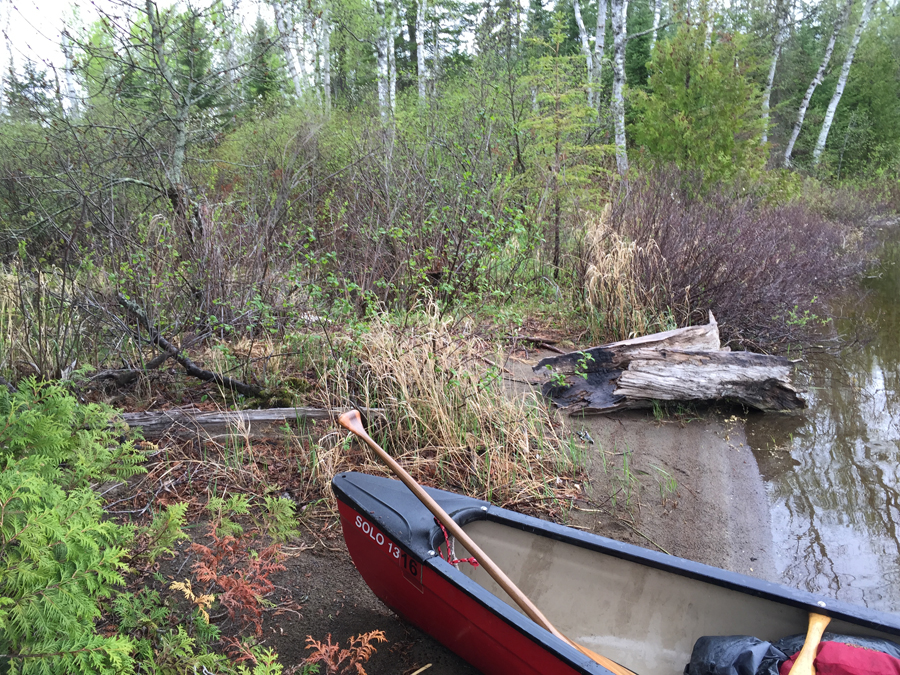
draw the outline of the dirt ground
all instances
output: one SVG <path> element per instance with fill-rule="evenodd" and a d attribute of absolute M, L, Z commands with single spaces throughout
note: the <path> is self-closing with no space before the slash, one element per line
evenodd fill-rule
<path fill-rule="evenodd" d="M 631 412 L 599 417 L 565 418 L 561 434 L 580 434 L 591 486 L 584 501 L 577 503 L 569 515 L 569 523 L 629 543 L 774 581 L 770 525 L 764 489 L 757 464 L 744 436 L 743 419 L 730 412 L 707 410 L 702 412 L 667 414 L 658 419 L 649 411 Z M 267 627 L 267 643 L 276 648 L 286 668 L 299 663 L 308 653 L 305 642 L 308 635 L 323 641 L 327 635 L 343 643 L 352 636 L 377 629 L 383 630 L 388 640 L 365 666 L 369 675 L 410 675 L 421 672 L 431 675 L 466 675 L 478 672 L 432 639 L 399 619 L 373 595 L 357 573 L 345 549 L 338 524 L 332 521 L 317 532 L 317 545 L 287 560 L 287 570 L 276 578 L 277 585 L 293 589 L 293 597 L 301 606 L 300 615 L 284 614 Z M 509 363 L 511 387 L 521 389 L 534 378 L 528 365 L 541 356 L 533 353 L 531 358 Z M 629 480 L 622 468 L 626 452 L 629 460 Z"/>

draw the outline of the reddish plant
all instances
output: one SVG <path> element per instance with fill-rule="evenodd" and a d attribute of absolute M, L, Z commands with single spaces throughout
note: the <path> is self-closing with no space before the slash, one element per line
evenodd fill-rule
<path fill-rule="evenodd" d="M 348 648 L 343 648 L 337 643 L 333 643 L 329 633 L 325 642 L 320 642 L 307 635 L 307 648 L 316 650 L 304 662 L 308 664 L 320 664 L 325 666 L 325 675 L 367 675 L 362 664 L 368 661 L 376 652 L 373 642 L 387 642 L 386 638 L 382 630 L 374 630 L 349 639 Z"/>
<path fill-rule="evenodd" d="M 221 590 L 217 598 L 226 609 L 231 619 L 246 625 L 253 624 L 257 636 L 262 634 L 263 599 L 274 590 L 274 585 L 269 578 L 270 573 L 287 569 L 280 563 L 281 553 L 281 544 L 273 544 L 256 553 L 248 548 L 248 535 L 231 536 L 219 536 L 213 523 L 210 527 L 211 546 L 195 543 L 190 548 L 199 555 L 199 560 L 191 567 L 199 581 L 213 584 Z"/>

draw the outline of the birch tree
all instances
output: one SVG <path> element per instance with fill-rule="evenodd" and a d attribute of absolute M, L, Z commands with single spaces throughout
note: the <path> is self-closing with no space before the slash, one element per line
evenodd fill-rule
<path fill-rule="evenodd" d="M 763 92 L 762 107 L 764 124 L 761 143 L 766 144 L 768 140 L 767 135 L 768 129 L 771 95 L 778 61 L 787 35 L 788 19 L 788 8 L 785 0 L 777 0 L 775 8 L 775 15 L 776 25 L 774 38 L 773 53 L 770 64 L 766 85 Z"/>
<path fill-rule="evenodd" d="M 330 18 L 330 13 L 326 6 L 322 11 L 319 21 L 319 63 L 323 102 L 324 108 L 330 111 L 331 103 L 331 40 L 332 26 Z"/>
<path fill-rule="evenodd" d="M 602 63 L 605 52 L 605 41 L 607 18 L 608 0 L 598 0 L 597 20 L 596 24 L 593 61 L 593 72 L 594 78 L 598 85 L 602 82 Z M 599 92 L 595 101 L 599 110 Z"/>
<path fill-rule="evenodd" d="M 817 72 L 806 91 L 798 110 L 798 115 L 784 153 L 784 166 L 790 168 L 793 149 L 798 138 L 812 97 L 818 85 L 822 83 L 824 76 L 830 62 L 835 46 L 837 38 L 848 20 L 853 0 L 846 0 L 841 15 L 835 26 L 828 43 L 821 63 Z"/>
<path fill-rule="evenodd" d="M 67 32 L 63 31 L 61 38 L 61 46 L 65 59 L 64 72 L 64 76 L 66 87 L 66 97 L 68 106 L 67 111 L 69 115 L 73 115 L 77 114 L 79 107 L 78 95 L 75 87 L 74 68 L 74 64 L 71 46 Z"/>
<path fill-rule="evenodd" d="M 288 25 L 285 15 L 284 8 L 278 0 L 273 0 L 272 5 L 274 12 L 278 34 L 284 60 L 291 80 L 294 86 L 295 95 L 298 99 L 302 97 L 303 91 L 303 83 L 299 73 L 297 61 L 291 43 L 291 35 L 294 30 L 293 24 Z"/>
<path fill-rule="evenodd" d="M 594 90 L 593 86 L 594 74 L 594 59 L 587 31 L 582 16 L 579 0 L 573 0 L 573 8 L 580 39 L 581 50 L 586 60 L 587 98 L 588 106 L 594 108 Z"/>
<path fill-rule="evenodd" d="M 652 54 L 656 41 L 661 19 L 661 12 L 662 0 L 654 0 L 654 11 L 651 36 L 650 41 L 650 53 Z"/>
<path fill-rule="evenodd" d="M 7 64 L 12 64 L 12 44 L 9 35 L 12 2 L 0 0 L 0 44 L 3 48 L 0 51 L 0 58 L 5 58 Z M 4 68 L 0 67 L 0 112 L 2 112 L 5 108 L 8 79 L 8 68 Z"/>
<path fill-rule="evenodd" d="M 427 4 L 427 0 L 418 0 L 417 9 L 415 31 L 418 95 L 419 104 L 425 104 L 427 96 L 427 77 L 425 59 L 425 31 Z"/>
<path fill-rule="evenodd" d="M 625 82 L 625 51 L 627 36 L 627 12 L 628 0 L 612 0 L 612 23 L 614 39 L 614 57 L 613 61 L 614 69 L 612 100 L 612 108 L 614 119 L 617 169 L 623 176 L 628 170 L 628 163 L 625 132 L 624 88 Z"/>
<path fill-rule="evenodd" d="M 836 110 L 844 91 L 849 73 L 861 35 L 868 23 L 873 5 L 875 0 L 865 0 L 860 20 L 853 37 L 843 64 L 835 91 L 828 106 L 821 130 L 813 154 L 813 165 L 817 166 L 821 159 Z"/>
<path fill-rule="evenodd" d="M 377 24 L 377 35 L 375 43 L 377 77 L 378 106 L 382 121 L 387 125 L 393 112 L 393 102 L 391 98 L 391 84 L 390 67 L 391 53 L 393 49 L 393 34 L 389 28 L 392 23 L 389 16 L 390 12 L 383 0 L 375 0 L 374 4 Z"/>

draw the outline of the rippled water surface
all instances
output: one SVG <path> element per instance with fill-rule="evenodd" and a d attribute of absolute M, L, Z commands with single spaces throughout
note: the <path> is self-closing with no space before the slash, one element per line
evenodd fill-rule
<path fill-rule="evenodd" d="M 747 434 L 768 487 L 776 561 L 783 583 L 885 611 L 900 612 L 900 366 L 900 232 L 886 247 L 882 264 L 865 282 L 866 295 L 846 300 L 837 328 L 846 335 L 863 339 L 837 356 L 808 355 L 809 410 L 801 417 L 753 416 L 748 423 Z"/>

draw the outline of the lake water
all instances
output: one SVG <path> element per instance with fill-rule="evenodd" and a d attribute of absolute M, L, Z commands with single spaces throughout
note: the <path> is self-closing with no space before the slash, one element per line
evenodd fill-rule
<path fill-rule="evenodd" d="M 865 294 L 847 299 L 838 309 L 837 329 L 853 343 L 837 355 L 805 353 L 809 409 L 801 416 L 753 415 L 747 423 L 747 435 L 768 488 L 776 566 L 785 584 L 885 611 L 900 612 L 900 373 L 900 235 L 886 245 L 881 265 L 864 281 Z"/>

